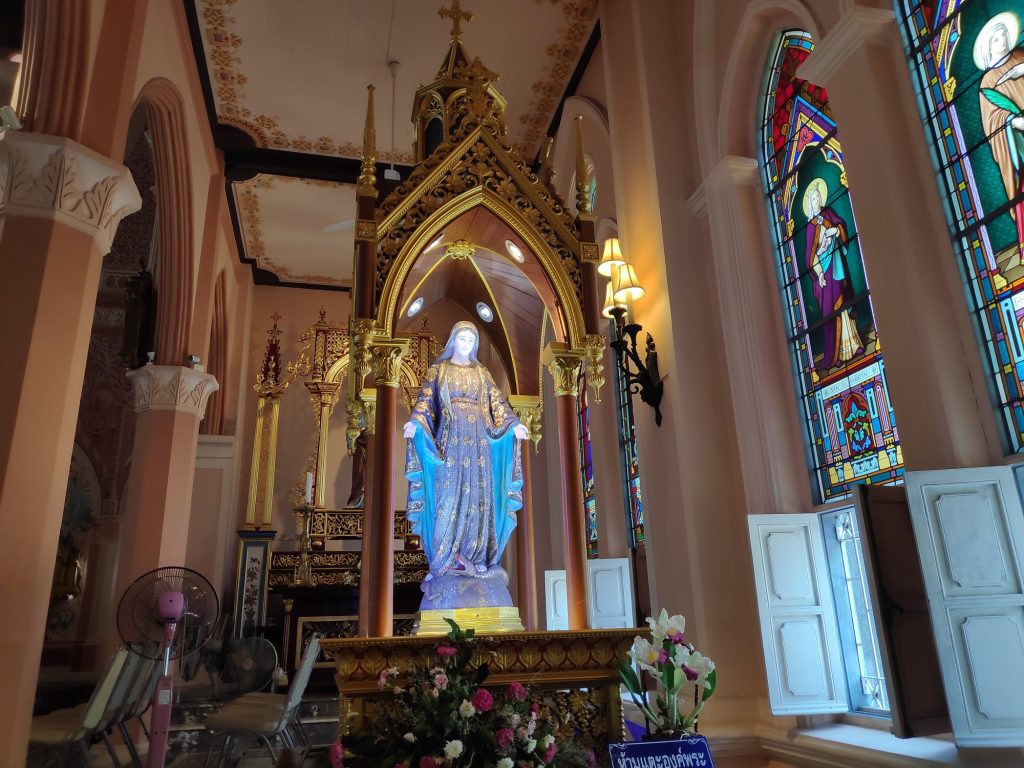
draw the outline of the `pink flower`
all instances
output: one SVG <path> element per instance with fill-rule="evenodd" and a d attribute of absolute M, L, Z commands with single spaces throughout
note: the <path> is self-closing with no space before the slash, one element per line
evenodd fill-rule
<path fill-rule="evenodd" d="M 444 674 L 437 674 L 434 679 L 434 682 L 437 688 L 442 690 L 447 688 L 449 681 L 448 677 Z"/>
<path fill-rule="evenodd" d="M 340 740 L 335 740 L 335 742 L 331 745 L 329 753 L 329 760 L 332 768 L 341 768 L 343 764 L 343 749 Z"/>
<path fill-rule="evenodd" d="M 403 692 L 403 688 L 397 685 L 393 687 L 393 694 L 397 696 L 398 695 L 399 695 Z"/>
<path fill-rule="evenodd" d="M 383 690 L 387 684 L 388 672 L 387 668 L 383 668 L 380 672 L 378 677 L 377 686 L 379 690 Z"/>
<path fill-rule="evenodd" d="M 684 634 L 683 632 L 675 631 L 667 634 L 666 636 L 673 644 L 677 645 L 681 645 L 685 643 Z"/>
<path fill-rule="evenodd" d="M 669 658 L 668 651 L 664 648 L 659 648 L 657 652 L 656 661 L 657 663 L 662 664 L 667 663 Z"/>
<path fill-rule="evenodd" d="M 593 750 L 589 748 L 586 751 L 586 758 L 588 765 L 592 768 L 596 768 L 596 756 Z"/>
<path fill-rule="evenodd" d="M 429 756 L 422 756 L 419 762 L 419 768 L 439 768 L 439 764 L 437 760 L 433 757 Z"/>
<path fill-rule="evenodd" d="M 502 749 L 507 749 L 512 744 L 514 736 L 512 728 L 506 727 L 498 730 L 496 736 L 498 746 Z"/>
<path fill-rule="evenodd" d="M 449 645 L 441 645 L 437 647 L 437 654 L 441 657 L 445 659 L 450 658 L 456 654 L 457 650 L 453 647 Z"/>
<path fill-rule="evenodd" d="M 512 682 L 508 687 L 507 694 L 510 698 L 521 701 L 526 699 L 527 693 L 525 687 L 518 682 Z"/>
<path fill-rule="evenodd" d="M 531 718 L 531 721 L 527 724 L 526 728 L 528 736 L 532 736 L 536 729 L 537 725 L 537 721 Z"/>
<path fill-rule="evenodd" d="M 519 727 L 516 732 L 516 736 L 521 740 L 525 741 L 528 735 L 525 727 Z"/>
<path fill-rule="evenodd" d="M 489 691 L 483 688 L 479 688 L 472 695 L 470 702 L 479 713 L 487 712 L 493 707 L 493 696 Z"/>
<path fill-rule="evenodd" d="M 545 752 L 544 757 L 544 761 L 550 764 L 555 756 L 556 751 L 556 747 L 555 743 L 551 743 Z"/>
<path fill-rule="evenodd" d="M 688 681 L 696 681 L 699 675 L 697 671 L 684 664 L 682 665 L 682 669 Z"/>
<path fill-rule="evenodd" d="M 540 708 L 539 703 L 533 702 L 530 707 L 531 714 L 535 716 L 539 714 Z"/>

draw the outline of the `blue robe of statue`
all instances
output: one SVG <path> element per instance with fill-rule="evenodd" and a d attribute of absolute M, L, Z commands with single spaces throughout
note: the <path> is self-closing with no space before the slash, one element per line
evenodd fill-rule
<path fill-rule="evenodd" d="M 407 513 L 413 532 L 419 535 L 431 569 L 424 586 L 423 608 L 448 608 L 510 606 L 506 573 L 499 562 L 516 523 L 516 513 L 522 506 L 522 458 L 512 430 L 519 422 L 485 367 L 475 360 L 462 366 L 447 358 L 428 368 L 410 420 L 416 427 L 415 436 L 407 442 L 406 478 L 409 482 Z"/>

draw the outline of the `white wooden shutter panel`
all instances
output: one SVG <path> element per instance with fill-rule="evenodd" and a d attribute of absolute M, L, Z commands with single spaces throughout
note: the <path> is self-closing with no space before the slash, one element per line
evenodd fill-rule
<path fill-rule="evenodd" d="M 631 584 L 629 560 L 625 558 L 599 558 L 587 560 L 589 585 L 588 598 L 589 627 L 597 629 L 633 627 L 636 622 Z"/>
<path fill-rule="evenodd" d="M 913 526 L 921 561 L 954 738 L 958 745 L 984 747 L 1024 745 L 1024 513 L 1010 467 L 985 467 L 979 468 L 907 473 L 906 482 Z"/>
<path fill-rule="evenodd" d="M 566 589 L 566 578 L 564 570 L 552 570 L 544 572 L 546 629 L 550 631 L 555 630 L 568 630 L 567 594 Z"/>
<path fill-rule="evenodd" d="M 748 515 L 748 522 L 771 708 L 776 716 L 848 711 L 848 700 L 838 632 L 819 520 L 815 514 Z"/>

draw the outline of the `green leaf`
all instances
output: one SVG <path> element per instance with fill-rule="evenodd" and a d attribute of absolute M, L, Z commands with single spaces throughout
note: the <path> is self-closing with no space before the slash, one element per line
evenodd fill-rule
<path fill-rule="evenodd" d="M 1000 109 L 1010 112 L 1014 117 L 1024 115 L 1024 110 L 1014 102 L 1011 98 L 1000 92 L 990 88 L 983 88 L 979 90 L 990 102 Z"/>
<path fill-rule="evenodd" d="M 702 701 L 708 700 L 714 692 L 717 684 L 717 670 L 712 670 L 706 678 L 707 685 L 702 696 Z"/>
<path fill-rule="evenodd" d="M 635 670 L 632 665 L 627 659 L 620 662 L 618 669 L 620 677 L 630 692 L 636 694 L 640 694 L 641 690 L 640 682 Z"/>

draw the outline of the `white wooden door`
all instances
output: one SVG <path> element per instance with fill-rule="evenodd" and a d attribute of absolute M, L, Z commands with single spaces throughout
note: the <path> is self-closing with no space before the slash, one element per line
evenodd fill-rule
<path fill-rule="evenodd" d="M 1024 514 L 1012 470 L 1003 466 L 907 473 L 906 482 L 914 531 L 919 551 L 954 736 L 959 746 L 1024 746 Z"/>
<path fill-rule="evenodd" d="M 546 630 L 568 630 L 566 579 L 564 570 L 553 570 L 544 572 L 545 602 Z"/>
<path fill-rule="evenodd" d="M 820 524 L 816 514 L 775 514 L 747 516 L 768 682 L 770 705 L 774 714 L 804 714 L 848 711 L 848 699 L 839 637 Z"/>

